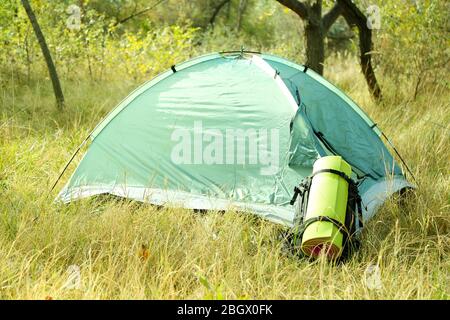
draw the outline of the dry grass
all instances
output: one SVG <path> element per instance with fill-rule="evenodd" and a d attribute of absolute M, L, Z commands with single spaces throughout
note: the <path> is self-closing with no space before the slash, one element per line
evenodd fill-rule
<path fill-rule="evenodd" d="M 336 66 L 329 66 L 327 76 L 347 91 L 372 117 L 396 144 L 418 179 L 419 189 L 401 203 L 396 198 L 389 201 L 365 228 L 363 248 L 347 263 L 334 266 L 322 259 L 312 262 L 295 258 L 287 252 L 279 238 L 280 227 L 249 215 L 231 212 L 199 214 L 188 210 L 160 209 L 125 201 L 98 199 L 83 200 L 66 206 L 52 204 L 54 193 L 47 197 L 48 190 L 69 155 L 106 111 L 124 96 L 134 84 L 119 83 L 101 84 L 65 83 L 69 105 L 63 115 L 54 111 L 52 94 L 47 83 L 35 83 L 28 87 L 11 84 L 0 91 L 0 299 L 147 299 L 203 298 L 360 299 L 448 299 L 450 294 L 450 189 L 450 130 L 449 93 L 429 90 L 412 102 L 407 88 L 401 88 L 385 83 L 385 100 L 381 106 L 371 101 L 362 78 L 353 62 L 344 60 Z M 381 287 L 375 289 L 367 285 L 365 271 L 371 265 L 378 265 L 381 273 Z M 67 288 L 67 270 L 70 265 L 78 265 L 81 273 L 80 287 L 72 289 Z"/>

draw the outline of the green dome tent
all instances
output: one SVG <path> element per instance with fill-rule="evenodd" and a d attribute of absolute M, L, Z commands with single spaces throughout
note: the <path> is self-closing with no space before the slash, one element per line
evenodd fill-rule
<path fill-rule="evenodd" d="M 135 90 L 98 124 L 89 137 L 91 144 L 69 181 L 58 195 L 58 199 L 65 202 L 100 194 L 111 194 L 154 204 L 188 208 L 220 210 L 233 209 L 253 212 L 275 222 L 292 225 L 295 210 L 289 203 L 295 186 L 311 172 L 314 161 L 320 157 L 333 154 L 341 155 L 352 167 L 363 202 L 364 220 L 369 219 L 389 195 L 409 186 L 400 168 L 380 138 L 381 132 L 376 125 L 356 104 L 337 88 L 310 69 L 276 56 L 246 52 L 230 52 L 205 55 L 175 66 Z"/>

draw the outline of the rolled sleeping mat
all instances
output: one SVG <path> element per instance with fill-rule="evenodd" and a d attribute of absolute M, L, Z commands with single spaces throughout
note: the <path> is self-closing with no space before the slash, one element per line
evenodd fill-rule
<path fill-rule="evenodd" d="M 345 223 L 349 184 L 347 180 L 337 174 L 330 172 L 318 172 L 322 170 L 332 169 L 344 173 L 349 179 L 352 173 L 351 166 L 339 156 L 328 156 L 318 159 L 313 166 L 313 176 L 308 201 L 308 205 L 304 221 L 308 221 L 310 219 L 324 216 L 335 220 L 344 225 Z M 304 253 L 309 256 L 316 257 L 324 250 L 330 259 L 336 259 L 341 255 L 343 247 L 343 232 L 333 222 L 327 221 L 315 221 L 308 225 L 305 230 L 302 239 L 301 248 Z"/>

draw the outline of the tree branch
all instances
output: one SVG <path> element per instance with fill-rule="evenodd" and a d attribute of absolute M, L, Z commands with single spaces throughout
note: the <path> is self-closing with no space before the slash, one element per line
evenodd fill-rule
<path fill-rule="evenodd" d="M 332 7 L 334 8 L 331 9 L 323 16 L 322 21 L 322 25 L 326 33 L 328 31 L 337 19 L 341 14 L 342 12 L 342 8 L 338 2 Z"/>
<path fill-rule="evenodd" d="M 297 0 L 277 0 L 279 3 L 285 6 L 295 12 L 300 18 L 307 20 L 309 15 L 308 12 L 308 6 L 303 3 Z"/>
<path fill-rule="evenodd" d="M 220 11 L 225 5 L 226 4 L 232 0 L 223 0 L 215 9 L 213 13 L 213 14 L 210 19 L 209 24 L 214 25 L 215 20 Z"/>
<path fill-rule="evenodd" d="M 166 0 L 160 0 L 153 5 L 143 9 L 142 11 L 136 12 L 129 16 L 116 22 L 114 25 L 115 26 L 122 24 L 135 17 L 143 14 L 151 10 Z"/>

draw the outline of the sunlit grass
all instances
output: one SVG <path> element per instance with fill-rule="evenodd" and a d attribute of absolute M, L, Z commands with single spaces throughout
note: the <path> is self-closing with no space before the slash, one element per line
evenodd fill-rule
<path fill-rule="evenodd" d="M 115 199 L 88 199 L 65 205 L 52 203 L 55 192 L 49 194 L 49 189 L 69 156 L 106 112 L 124 97 L 135 84 L 120 81 L 100 84 L 88 82 L 64 83 L 68 105 L 65 111 L 57 113 L 48 82 L 41 82 L 26 86 L 11 85 L 0 89 L 0 297 L 6 299 L 173 299 L 178 298 L 209 299 L 214 298 L 349 299 L 448 299 L 450 294 L 450 166 L 450 110 L 448 92 L 429 90 L 413 101 L 408 94 L 408 88 L 396 88 L 384 83 L 385 101 L 379 106 L 371 100 L 356 61 L 345 60 L 327 67 L 327 77 L 341 87 L 364 108 L 394 142 L 412 169 L 418 181 L 418 190 L 401 201 L 392 198 L 366 226 L 361 250 L 345 264 L 333 265 L 322 259 L 313 262 L 297 258 L 289 253 L 280 239 L 280 227 L 247 214 L 231 212 L 202 214 L 183 209 L 162 209 Z M 366 270 L 370 265 L 377 265 L 381 273 L 381 285 L 378 289 L 367 285 Z M 82 274 L 79 286 L 67 289 L 67 269 L 72 265 L 78 265 Z"/>

